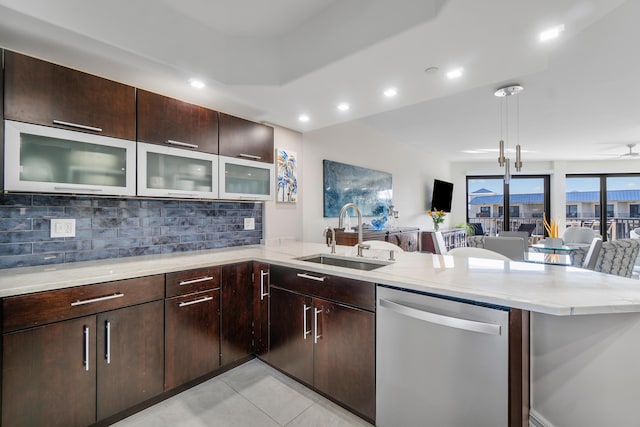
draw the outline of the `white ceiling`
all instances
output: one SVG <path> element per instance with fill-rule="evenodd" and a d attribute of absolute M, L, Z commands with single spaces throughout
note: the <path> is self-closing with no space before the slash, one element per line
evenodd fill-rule
<path fill-rule="evenodd" d="M 577 159 L 607 159 L 628 151 L 626 144 L 637 142 L 640 149 L 640 56 L 637 52 L 640 39 L 640 2 L 636 0 L 161 0 L 111 0 L 107 2 L 80 0 L 0 0 L 0 46 L 258 121 L 265 121 L 305 132 L 356 120 L 396 140 L 433 150 L 451 161 L 495 159 L 497 153 L 469 154 L 463 150 L 495 149 L 500 135 L 500 101 L 492 95 L 497 87 L 518 82 L 526 88 L 519 98 L 519 126 L 515 125 L 516 100 L 510 98 L 510 134 L 506 144 L 512 148 L 518 138 L 526 160 Z M 559 39 L 543 45 L 537 41 L 538 32 L 561 22 L 567 28 Z M 208 86 L 199 92 L 186 84 L 192 76 L 204 80 Z M 446 71 L 463 66 L 466 73 L 458 80 L 447 80 Z M 381 92 L 390 86 L 398 87 L 398 96 L 388 100 Z M 351 110 L 342 113 L 335 108 L 339 102 L 350 102 Z M 297 121 L 301 113 L 311 116 L 308 124 Z M 432 65 L 440 68 L 435 74 L 423 72 Z"/>

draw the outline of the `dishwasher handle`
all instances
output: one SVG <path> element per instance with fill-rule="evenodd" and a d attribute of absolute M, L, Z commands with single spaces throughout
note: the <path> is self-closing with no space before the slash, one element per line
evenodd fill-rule
<path fill-rule="evenodd" d="M 418 309 L 384 299 L 380 299 L 379 302 L 380 307 L 386 308 L 399 314 L 427 322 L 449 327 L 475 332 L 491 335 L 501 335 L 501 325 L 475 321 L 442 315 Z"/>

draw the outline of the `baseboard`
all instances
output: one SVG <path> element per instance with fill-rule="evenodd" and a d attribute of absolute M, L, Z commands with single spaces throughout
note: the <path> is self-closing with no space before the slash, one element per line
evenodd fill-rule
<path fill-rule="evenodd" d="M 545 419 L 543 416 L 533 409 L 530 409 L 529 414 L 529 427 L 555 427 L 552 423 Z"/>

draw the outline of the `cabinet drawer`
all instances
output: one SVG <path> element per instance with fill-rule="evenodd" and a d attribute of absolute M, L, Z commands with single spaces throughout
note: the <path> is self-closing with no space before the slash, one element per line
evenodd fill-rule
<path fill-rule="evenodd" d="M 339 277 L 331 275 L 294 269 L 275 265 L 272 264 L 270 274 L 270 285 L 275 286 L 303 294 L 315 296 L 365 309 L 371 311 L 375 311 L 375 283 Z"/>
<path fill-rule="evenodd" d="M 170 298 L 175 296 L 187 294 L 220 287 L 220 266 L 190 270 L 171 273 L 166 273 L 166 298 Z"/>
<path fill-rule="evenodd" d="M 163 285 L 164 274 L 144 277 L 44 292 L 5 298 L 3 300 L 3 331 L 7 332 L 106 311 L 164 298 Z"/>

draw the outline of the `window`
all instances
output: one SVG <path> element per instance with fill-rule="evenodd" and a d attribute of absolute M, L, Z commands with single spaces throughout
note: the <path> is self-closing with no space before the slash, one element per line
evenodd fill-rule
<path fill-rule="evenodd" d="M 630 218 L 640 218 L 640 205 L 638 204 L 630 204 L 629 209 L 630 207 Z"/>
<path fill-rule="evenodd" d="M 566 205 L 566 218 L 578 218 L 578 209 L 577 211 L 578 206 L 576 205 Z"/>
<path fill-rule="evenodd" d="M 467 176 L 467 196 L 468 202 L 467 221 L 473 223 L 480 223 L 488 234 L 494 236 L 501 230 L 518 230 L 522 224 L 535 224 L 534 234 L 543 235 L 544 231 L 542 219 L 544 212 L 549 212 L 550 201 L 549 197 L 550 179 L 548 175 L 534 176 L 518 175 L 512 177 L 509 183 L 504 182 L 503 176 Z"/>

